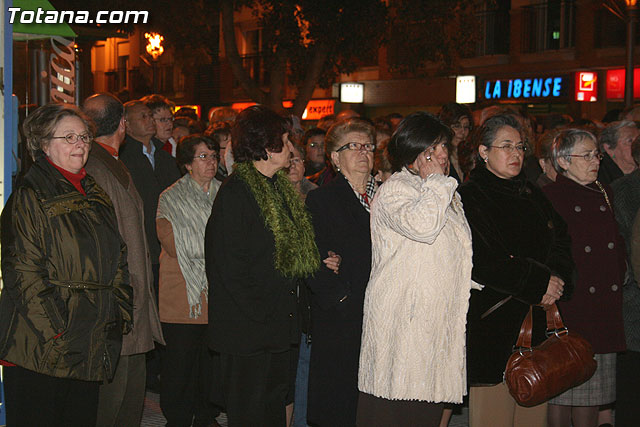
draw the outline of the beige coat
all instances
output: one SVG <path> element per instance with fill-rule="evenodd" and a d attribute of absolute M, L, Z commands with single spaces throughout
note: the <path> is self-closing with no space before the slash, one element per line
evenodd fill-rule
<path fill-rule="evenodd" d="M 208 324 L 208 295 L 204 291 L 201 296 L 201 315 L 195 318 L 189 316 L 190 309 L 187 294 L 186 283 L 180 267 L 176 251 L 174 234 L 171 222 L 164 218 L 158 218 L 156 221 L 157 233 L 161 246 L 159 277 L 159 309 L 161 322 L 165 323 L 186 324 Z"/>
<path fill-rule="evenodd" d="M 152 292 L 153 276 L 144 225 L 144 215 L 142 201 L 125 166 L 121 161 L 114 158 L 97 143 L 93 143 L 85 169 L 105 191 L 112 200 L 116 213 L 119 231 L 127 246 L 128 253 L 127 258 L 130 275 L 130 283 L 134 293 L 134 315 L 132 332 L 124 336 L 121 355 L 129 355 L 144 353 L 154 348 L 154 341 L 164 344 L 156 303 Z"/>
<path fill-rule="evenodd" d="M 431 175 L 424 180 L 404 169 L 394 175 L 380 187 L 372 205 L 371 218 L 372 252 L 372 270 L 365 297 L 363 330 L 359 370 L 359 390 L 378 397 L 390 399 L 461 403 L 466 391 L 465 331 L 469 296 L 472 285 L 471 275 L 472 261 L 471 233 L 462 208 L 455 179 L 441 175 Z"/>

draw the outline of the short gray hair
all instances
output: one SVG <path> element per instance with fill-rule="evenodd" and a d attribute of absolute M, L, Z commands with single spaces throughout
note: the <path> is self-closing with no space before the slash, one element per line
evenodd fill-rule
<path fill-rule="evenodd" d="M 49 103 L 38 108 L 27 116 L 23 124 L 23 130 L 26 141 L 26 145 L 32 159 L 36 160 L 39 153 L 43 152 L 50 143 L 59 122 L 66 117 L 77 117 L 82 121 L 86 128 L 88 133 L 93 136 L 95 129 L 93 122 L 76 106 L 72 104 L 56 103 Z"/>
<path fill-rule="evenodd" d="M 600 133 L 599 144 L 602 151 L 604 143 L 611 149 L 615 149 L 617 145 L 618 139 L 618 134 L 621 129 L 627 127 L 632 127 L 637 128 L 635 122 L 626 120 L 616 121 L 611 123 Z"/>
<path fill-rule="evenodd" d="M 551 144 L 550 157 L 553 165 L 556 171 L 561 174 L 563 174 L 567 171 L 559 165 L 558 159 L 563 158 L 568 162 L 571 163 L 572 159 L 571 155 L 576 144 L 577 143 L 586 139 L 592 139 L 597 146 L 597 139 L 592 133 L 586 130 L 573 128 L 569 128 L 563 130 L 558 133 Z"/>

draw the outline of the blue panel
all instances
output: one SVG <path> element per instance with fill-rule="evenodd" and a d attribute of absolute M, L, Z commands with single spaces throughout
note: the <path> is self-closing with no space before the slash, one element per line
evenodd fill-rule
<path fill-rule="evenodd" d="M 4 185 L 3 192 L 5 204 L 12 190 L 12 185 L 13 157 L 12 150 L 14 141 L 17 137 L 16 132 L 17 128 L 14 128 L 14 121 L 17 121 L 17 117 L 13 117 L 15 113 L 12 96 L 13 90 L 13 28 L 9 21 L 9 14 L 5 12 L 4 35 L 4 62 L 3 66 L 4 96 L 4 128 L 5 134 L 4 147 L 4 173 L 2 180 Z M 4 0 L 4 8 L 12 7 L 13 0 Z"/>

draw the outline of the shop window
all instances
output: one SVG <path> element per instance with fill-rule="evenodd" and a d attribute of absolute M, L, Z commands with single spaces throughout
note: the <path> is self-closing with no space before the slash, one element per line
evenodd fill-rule
<path fill-rule="evenodd" d="M 129 87 L 128 76 L 129 60 L 129 56 L 127 55 L 125 56 L 119 56 L 118 59 L 117 73 L 118 87 L 118 91 Z"/>
<path fill-rule="evenodd" d="M 243 68 L 250 78 L 255 81 L 261 86 L 263 86 L 267 84 L 269 80 L 269 74 L 265 67 L 264 57 L 262 53 L 262 29 L 256 29 L 243 32 L 243 41 L 241 45 L 241 59 Z M 239 88 L 239 83 L 235 77 L 234 78 L 233 88 Z"/>
<path fill-rule="evenodd" d="M 523 26 L 522 51 L 525 53 L 531 53 L 570 48 L 574 47 L 575 17 L 575 1 L 571 0 L 548 0 L 541 3 L 529 5 L 522 8 L 522 28 Z"/>
<path fill-rule="evenodd" d="M 626 21 L 615 15 L 610 11 L 603 7 L 595 13 L 595 37 L 594 44 L 596 48 L 619 47 L 626 47 Z M 640 32 L 636 28 L 636 45 L 640 44 Z M 624 6 L 621 10 L 624 11 Z"/>
<path fill-rule="evenodd" d="M 509 13 L 511 0 L 499 0 L 490 3 L 493 8 L 485 10 L 477 14 L 481 34 L 476 48 L 475 55 L 480 56 L 502 54 L 507 54 L 509 50 L 510 34 L 510 18 Z M 485 9 L 488 4 L 485 3 Z"/>

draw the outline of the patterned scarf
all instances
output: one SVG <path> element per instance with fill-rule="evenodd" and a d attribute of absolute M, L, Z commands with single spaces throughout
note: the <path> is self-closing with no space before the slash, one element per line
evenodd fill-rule
<path fill-rule="evenodd" d="M 373 176 L 369 176 L 366 186 L 365 193 L 362 194 L 358 192 L 348 179 L 345 176 L 345 178 L 351 187 L 354 192 L 360 203 L 369 214 L 370 212 L 370 205 L 373 200 L 375 193 L 377 190 L 377 184 Z"/>
<path fill-rule="evenodd" d="M 208 284 L 205 271 L 204 248 L 204 233 L 214 200 L 220 185 L 219 181 L 213 179 L 210 184 L 209 192 L 205 193 L 200 185 L 194 181 L 190 174 L 186 174 L 160 195 L 157 213 L 157 218 L 167 219 L 172 225 L 177 256 L 179 265 L 186 284 L 190 318 L 198 318 L 201 314 L 201 296 L 203 292 L 207 295 L 208 291 Z"/>

